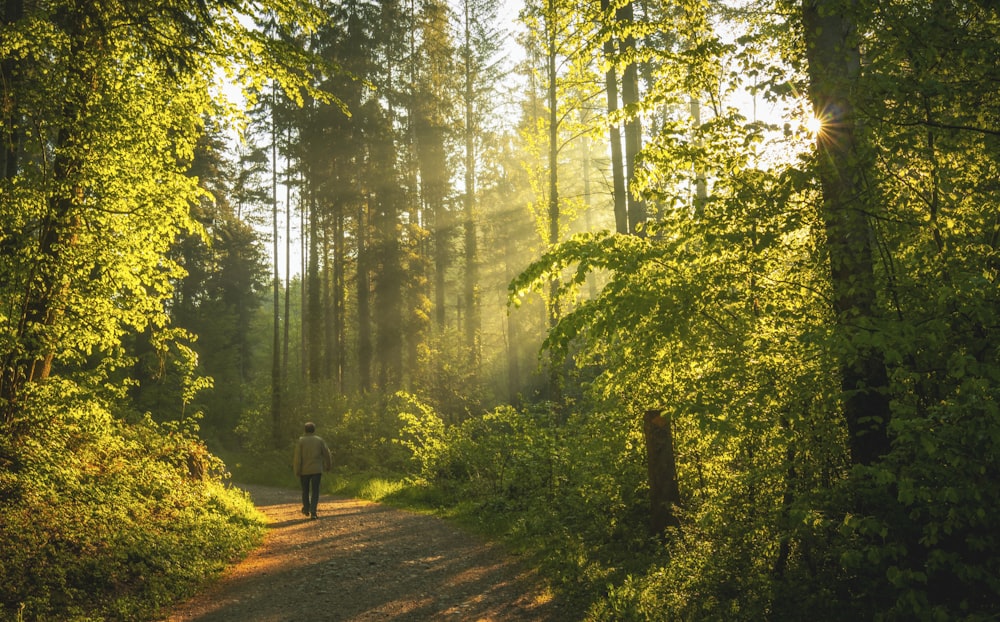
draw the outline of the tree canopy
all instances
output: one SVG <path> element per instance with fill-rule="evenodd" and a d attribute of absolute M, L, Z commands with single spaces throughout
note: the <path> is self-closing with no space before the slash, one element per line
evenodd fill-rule
<path fill-rule="evenodd" d="M 0 496 L 27 508 L 56 483 L 90 476 L 138 450 L 143 430 L 180 480 L 205 447 L 277 457 L 307 418 L 325 425 L 345 471 L 394 471 L 441 503 L 490 509 L 514 533 L 539 540 L 555 585 L 586 599 L 592 619 L 785 619 L 984 620 L 997 616 L 1000 412 L 1000 208 L 1000 12 L 987 0 L 791 0 L 618 2 L 528 1 L 509 32 L 501 18 L 511 7 L 483 0 L 308 0 L 90 3 L 3 0 L 0 11 L 0 423 Z M 22 582 L 3 597 L 12 612 L 32 587 Z M 68 451 L 77 457 L 67 472 L 54 468 L 52 455 Z M 223 98 L 224 82 L 243 86 L 238 103 Z M 38 616 L 59 607 L 41 599 Z"/>

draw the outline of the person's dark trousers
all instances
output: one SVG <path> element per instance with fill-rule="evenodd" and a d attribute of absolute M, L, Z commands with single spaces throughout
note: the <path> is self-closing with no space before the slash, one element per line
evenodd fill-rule
<path fill-rule="evenodd" d="M 317 474 L 301 475 L 300 479 L 302 491 L 302 499 L 303 505 L 302 510 L 304 514 L 308 513 L 311 517 L 316 518 L 319 497 L 321 474 Z"/>

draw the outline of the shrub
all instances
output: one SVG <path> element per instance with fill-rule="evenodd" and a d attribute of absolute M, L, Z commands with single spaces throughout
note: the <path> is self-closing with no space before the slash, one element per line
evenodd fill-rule
<path fill-rule="evenodd" d="M 0 507 L 0 618 L 84 620 L 88 619 L 131 620 L 147 618 L 177 597 L 191 592 L 205 577 L 221 570 L 227 561 L 241 555 L 258 543 L 264 531 L 260 517 L 245 494 L 225 486 L 222 466 L 196 437 L 193 422 L 158 424 L 147 416 L 130 425 L 113 417 L 100 401 L 85 396 L 71 385 L 53 379 L 26 411 L 34 434 L 20 437 L 9 445 L 18 468 L 13 474 L 17 492 Z"/>

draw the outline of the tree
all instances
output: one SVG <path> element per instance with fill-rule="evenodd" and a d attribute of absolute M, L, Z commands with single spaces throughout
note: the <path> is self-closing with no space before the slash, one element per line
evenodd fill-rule
<path fill-rule="evenodd" d="M 499 79 L 494 60 L 500 48 L 501 35 L 495 27 L 496 3 L 464 0 L 461 6 L 461 45 L 459 51 L 463 72 L 463 89 L 460 96 L 464 105 L 464 189 L 463 216 L 465 259 L 465 269 L 463 293 L 467 308 L 465 331 L 465 340 L 471 366 L 477 370 L 481 360 L 481 297 L 479 289 L 479 266 L 478 235 L 476 223 L 477 185 L 477 163 L 489 102 L 496 93 L 495 85 Z"/>
<path fill-rule="evenodd" d="M 642 128 L 638 107 L 640 99 L 638 67 L 638 53 L 636 38 L 633 32 L 634 25 L 634 3 L 629 1 L 616 10 L 617 28 L 623 33 L 619 45 L 620 51 L 625 63 L 622 79 L 622 102 L 627 112 L 625 127 L 625 161 L 627 177 L 626 182 L 629 232 L 634 235 L 642 235 L 641 224 L 645 222 L 647 217 L 645 202 L 637 193 L 636 183 L 638 159 L 642 146 Z"/>
<path fill-rule="evenodd" d="M 454 75 L 453 65 L 454 61 L 447 7 L 434 1 L 421 4 L 419 13 L 414 17 L 417 27 L 411 36 L 419 36 L 419 41 L 414 44 L 413 55 L 410 61 L 413 73 L 410 87 L 413 93 L 410 121 L 420 182 L 420 198 L 433 249 L 427 252 L 432 255 L 434 303 L 434 322 L 439 333 L 445 331 L 447 302 L 446 289 L 447 270 L 453 253 L 451 219 L 447 206 L 451 182 L 448 167 L 447 143 L 451 129 L 455 90 L 451 85 Z"/>
<path fill-rule="evenodd" d="M 120 345 L 125 336 L 153 331 L 169 337 L 164 305 L 183 270 L 165 255 L 178 234 L 200 231 L 189 211 L 203 193 L 186 173 L 206 114 L 214 109 L 211 94 L 220 58 L 230 61 L 252 81 L 251 65 L 266 65 L 290 91 L 302 86 L 299 58 L 276 62 L 283 52 L 240 19 L 254 7 L 207 2 L 181 10 L 169 4 L 127 2 L 112 6 L 58 2 L 30 5 L 9 1 L 4 5 L 3 70 L 12 81 L 4 81 L 5 167 L 0 212 L 5 244 L 2 256 L 3 296 L 14 312 L 3 316 L 5 338 L 0 351 L 0 395 L 2 418 L 14 440 L 25 436 L 31 397 L 39 399 L 42 382 L 58 375 L 81 386 L 99 387 L 100 379 L 129 364 Z M 296 2 L 267 4 L 281 16 L 309 25 L 311 14 Z M 258 62 L 245 62 L 252 52 Z"/>
<path fill-rule="evenodd" d="M 280 303 L 281 282 L 279 260 L 279 235 L 277 178 L 278 174 L 277 147 L 279 132 L 276 119 L 277 93 L 273 88 L 271 95 L 270 115 L 271 119 L 270 135 L 271 157 L 271 203 L 273 288 L 272 315 L 273 332 L 272 345 L 271 402 L 272 441 L 276 449 L 282 445 L 281 423 L 283 383 L 280 332 L 281 326 Z"/>
<path fill-rule="evenodd" d="M 607 101 L 609 144 L 611 159 L 612 191 L 616 228 L 619 233 L 625 234 L 629 233 L 627 199 L 622 150 L 620 124 L 614 119 L 619 108 L 617 72 L 615 62 L 615 42 L 610 34 L 605 34 L 602 50 L 607 67 L 605 77 L 605 89 Z M 609 0 L 601 0 L 601 10 L 606 24 L 612 23 L 609 16 L 611 13 Z"/>
<path fill-rule="evenodd" d="M 8 160 L 8 170 L 16 174 L 4 180 L 3 220 L 8 246 L 4 254 L 5 296 L 18 312 L 5 318 L 7 339 L 0 382 L 5 422 L 14 421 L 30 385 L 50 377 L 56 364 L 80 364 L 88 351 L 113 349 L 124 332 L 163 320 L 158 308 L 170 290 L 165 280 L 176 272 L 172 264 L 160 264 L 160 258 L 179 231 L 197 229 L 186 212 L 199 193 L 194 182 L 182 174 L 186 163 L 175 158 L 190 153 L 200 125 L 197 116 L 205 101 L 186 65 L 194 61 L 182 43 L 210 38 L 210 14 L 149 16 L 137 6 L 125 5 L 116 13 L 102 11 L 99 6 L 54 6 L 43 16 L 39 7 L 12 25 L 5 40 L 23 43 L 26 56 L 5 54 L 5 63 L 12 73 L 24 72 L 9 123 L 15 136 L 29 125 L 48 129 L 22 146 L 15 164 Z M 137 119 L 130 107 L 157 100 L 173 103 L 153 108 L 158 114 Z M 108 157 L 138 135 L 147 137 L 130 148 L 119 166 L 108 166 Z M 38 18 L 44 18 L 45 32 L 31 37 L 26 30 Z M 171 128 L 176 124 L 186 131 L 174 138 Z M 117 236 L 94 235 L 102 231 L 117 231 Z M 120 77 L 131 74 L 136 78 L 124 84 Z M 99 101 L 116 102 L 116 106 L 98 106 Z M 58 78 L 49 85 L 45 75 Z M 13 192 L 19 186 L 32 192 Z"/>
<path fill-rule="evenodd" d="M 806 2 L 757 5 L 746 11 L 683 4 L 635 27 L 665 44 L 646 48 L 654 78 L 638 107 L 657 111 L 657 132 L 648 135 L 634 187 L 658 207 L 645 239 L 605 234 L 579 235 L 556 246 L 511 285 L 511 294 L 550 287 L 552 274 L 563 274 L 559 295 L 570 295 L 595 271 L 607 274 L 607 285 L 562 317 L 546 341 L 551 350 L 593 370 L 594 399 L 621 408 L 620 426 L 634 425 L 636 397 L 663 405 L 674 426 L 682 535 L 664 539 L 669 554 L 647 580 L 629 585 L 635 606 L 683 619 L 797 617 L 804 609 L 819 619 L 843 619 L 845 606 L 860 618 L 936 619 L 991 617 L 997 611 L 984 578 L 996 574 L 993 545 L 981 536 L 994 528 L 993 465 L 980 457 L 996 453 L 995 384 L 996 273 L 989 258 L 996 250 L 996 210 L 982 210 L 997 203 L 995 134 L 983 121 L 999 111 L 996 78 L 995 8 L 980 2 L 937 3 Z M 745 87 L 785 110 L 780 120 L 745 118 L 732 97 Z M 823 122 L 818 136 L 806 133 L 803 104 Z M 705 593 L 717 595 L 725 604 L 703 610 Z M 778 14 L 791 15 L 792 23 L 769 23 Z"/>
<path fill-rule="evenodd" d="M 815 115 L 824 124 L 817 137 L 817 172 L 823 194 L 823 209 L 834 299 L 833 308 L 845 342 L 845 354 L 840 362 L 844 396 L 844 417 L 847 425 L 852 459 L 857 464 L 872 464 L 889 451 L 888 429 L 890 421 L 888 378 L 883 353 L 866 338 L 878 320 L 876 294 L 877 288 L 871 244 L 872 230 L 868 220 L 873 198 L 864 178 L 870 163 L 865 146 L 860 145 L 856 130 L 857 115 L 850 91 L 860 72 L 861 56 L 857 41 L 857 26 L 840 2 L 803 1 L 802 18 L 809 72 L 810 97 Z"/>
<path fill-rule="evenodd" d="M 563 67 L 576 54 L 575 43 L 570 25 L 573 15 L 559 0 L 545 0 L 545 3 L 528 5 L 522 13 L 522 19 L 528 28 L 528 69 L 531 78 L 529 86 L 530 106 L 523 121 L 525 141 L 532 151 L 537 150 L 546 163 L 531 173 L 536 197 L 529 207 L 535 217 L 536 227 L 543 247 L 551 247 L 558 244 L 567 221 L 563 212 L 563 202 L 560 196 L 560 153 L 565 143 L 561 134 L 569 108 L 564 100 L 565 77 Z M 555 326 L 561 313 L 557 282 L 554 278 L 546 299 L 546 317 L 550 329 Z M 559 365 L 549 360 L 549 391 L 555 401 L 559 401 L 563 382 Z"/>
<path fill-rule="evenodd" d="M 188 234 L 178 237 L 168 255 L 185 269 L 185 276 L 174 283 L 169 309 L 170 323 L 199 338 L 190 346 L 198 354 L 198 372 L 214 380 L 213 392 L 202 398 L 206 413 L 205 426 L 226 436 L 236 428 L 244 410 L 252 406 L 248 389 L 258 363 L 252 348 L 251 320 L 260 303 L 260 296 L 267 280 L 267 264 L 258 235 L 251 225 L 239 219 L 229 200 L 236 174 L 227 152 L 226 138 L 219 130 L 208 130 L 198 142 L 189 173 L 206 192 L 192 208 L 192 215 L 203 228 L 206 236 Z M 153 350 L 152 343 L 141 345 L 139 364 L 133 367 L 133 380 L 138 382 L 131 395 L 139 408 L 157 412 L 163 411 L 157 405 L 169 400 L 174 378 L 167 378 L 166 365 L 172 362 Z"/>

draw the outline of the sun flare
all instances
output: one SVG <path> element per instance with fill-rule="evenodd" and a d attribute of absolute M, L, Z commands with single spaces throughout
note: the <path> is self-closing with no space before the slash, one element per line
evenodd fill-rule
<path fill-rule="evenodd" d="M 818 135 L 823 130 L 823 120 L 817 116 L 809 115 L 805 120 L 804 124 L 805 128 L 809 135 L 814 136 Z"/>

